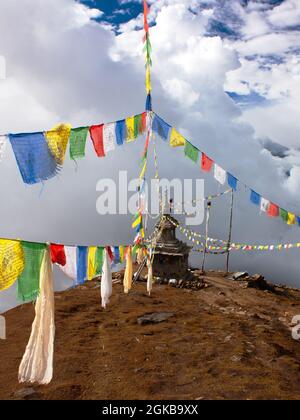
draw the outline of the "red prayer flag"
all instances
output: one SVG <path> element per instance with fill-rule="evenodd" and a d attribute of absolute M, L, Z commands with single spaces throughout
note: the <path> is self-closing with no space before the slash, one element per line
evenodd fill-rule
<path fill-rule="evenodd" d="M 269 206 L 268 211 L 268 215 L 271 217 L 278 217 L 279 215 L 279 207 L 276 205 L 272 203 L 270 203 Z"/>
<path fill-rule="evenodd" d="M 208 156 L 203 153 L 202 152 L 201 167 L 204 172 L 210 172 L 212 168 L 212 166 L 214 162 Z"/>
<path fill-rule="evenodd" d="M 144 112 L 142 115 L 142 126 L 143 132 L 145 132 L 147 128 L 147 112 Z"/>
<path fill-rule="evenodd" d="M 103 130 L 104 124 L 100 125 L 90 126 L 90 133 L 94 146 L 96 153 L 98 157 L 105 157 L 104 145 L 103 138 Z"/>
<path fill-rule="evenodd" d="M 110 246 L 106 247 L 108 254 L 109 257 L 112 263 L 114 260 L 114 256 L 112 250 Z"/>
<path fill-rule="evenodd" d="M 148 19 L 147 18 L 149 11 L 148 7 L 147 2 L 148 1 L 144 0 L 144 28 L 146 33 L 150 32 L 149 31 Z"/>
<path fill-rule="evenodd" d="M 65 250 L 63 245 L 51 244 L 50 247 L 50 251 L 51 259 L 53 264 L 58 264 L 62 266 L 65 266 L 66 264 L 66 259 Z"/>

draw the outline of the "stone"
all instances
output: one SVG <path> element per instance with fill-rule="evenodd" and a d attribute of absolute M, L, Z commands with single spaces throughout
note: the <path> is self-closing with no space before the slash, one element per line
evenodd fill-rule
<path fill-rule="evenodd" d="M 159 313 L 154 313 L 146 314 L 142 316 L 137 319 L 137 323 L 140 325 L 154 324 L 163 322 L 168 320 L 169 318 L 174 317 L 174 313 L 166 312 L 163 312 Z"/>
<path fill-rule="evenodd" d="M 37 393 L 36 392 L 33 387 L 28 387 L 30 388 L 23 388 L 19 390 L 14 393 L 14 396 L 18 398 L 25 398 L 31 396 L 32 396 Z"/>
<path fill-rule="evenodd" d="M 232 275 L 233 280 L 238 280 L 243 279 L 248 276 L 250 275 L 246 272 L 237 272 Z"/>
<path fill-rule="evenodd" d="M 175 279 L 170 279 L 169 281 L 169 285 L 173 287 L 176 287 L 177 283 L 177 280 Z"/>

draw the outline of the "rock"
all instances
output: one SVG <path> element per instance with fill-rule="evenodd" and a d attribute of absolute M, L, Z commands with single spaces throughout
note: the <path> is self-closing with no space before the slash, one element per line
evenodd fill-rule
<path fill-rule="evenodd" d="M 264 291 L 274 291 L 274 286 L 271 285 L 267 283 L 267 282 L 262 275 L 257 274 L 253 276 L 247 281 L 247 288 L 252 288 Z"/>
<path fill-rule="evenodd" d="M 170 279 L 169 281 L 169 285 L 173 287 L 176 287 L 177 283 L 177 280 L 175 279 Z"/>
<path fill-rule="evenodd" d="M 22 388 L 14 393 L 14 396 L 17 398 L 25 398 L 31 396 L 32 396 L 37 393 L 36 392 L 34 389 L 35 388 Z"/>
<path fill-rule="evenodd" d="M 237 272 L 232 275 L 233 280 L 238 280 L 243 279 L 248 276 L 250 275 L 246 272 Z"/>
<path fill-rule="evenodd" d="M 174 316 L 174 313 L 162 312 L 160 313 L 154 313 L 146 314 L 142 316 L 137 319 L 137 323 L 140 325 L 145 325 L 154 323 L 160 323 L 165 321 Z"/>

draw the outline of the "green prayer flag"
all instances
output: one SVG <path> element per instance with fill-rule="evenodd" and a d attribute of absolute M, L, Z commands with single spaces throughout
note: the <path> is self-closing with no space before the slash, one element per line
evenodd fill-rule
<path fill-rule="evenodd" d="M 102 274 L 103 261 L 104 257 L 104 247 L 98 247 L 96 252 L 95 259 L 95 268 L 97 276 Z"/>
<path fill-rule="evenodd" d="M 89 129 L 88 127 L 83 127 L 81 128 L 72 129 L 71 131 L 70 138 L 70 158 L 73 160 L 79 159 L 85 157 L 85 148 L 86 144 L 87 136 Z"/>
<path fill-rule="evenodd" d="M 282 209 L 280 209 L 280 217 L 281 217 L 283 221 L 287 222 L 288 220 L 288 212 L 286 210 Z"/>
<path fill-rule="evenodd" d="M 40 272 L 42 263 L 47 245 L 45 244 L 38 244 L 26 242 L 21 242 L 23 248 L 25 261 L 25 265 L 24 270 L 18 280 L 17 295 L 19 301 L 24 302 L 28 302 L 36 300 L 39 294 L 40 288 Z"/>
<path fill-rule="evenodd" d="M 199 159 L 199 151 L 197 148 L 187 141 L 186 140 L 185 147 L 185 156 L 186 156 L 190 159 L 195 163 L 197 163 Z"/>
<path fill-rule="evenodd" d="M 137 138 L 143 131 L 143 127 L 142 114 L 141 114 L 134 116 L 134 137 Z"/>

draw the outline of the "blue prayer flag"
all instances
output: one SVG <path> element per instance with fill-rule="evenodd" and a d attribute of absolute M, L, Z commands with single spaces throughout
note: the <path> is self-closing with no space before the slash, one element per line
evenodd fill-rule
<path fill-rule="evenodd" d="M 236 178 L 232 175 L 229 173 L 227 174 L 228 178 L 228 183 L 231 188 L 235 191 L 237 190 L 237 178 Z"/>
<path fill-rule="evenodd" d="M 117 247 L 114 247 L 114 253 L 115 259 L 115 263 L 118 264 L 120 263 L 120 253 L 118 245 Z"/>
<path fill-rule="evenodd" d="M 88 247 L 83 246 L 79 246 L 77 249 L 77 283 L 82 285 L 85 281 L 87 277 L 87 271 L 88 265 L 87 267 L 88 257 Z"/>
<path fill-rule="evenodd" d="M 259 194 L 252 190 L 251 189 L 250 201 L 254 204 L 258 206 L 260 205 L 260 201 L 261 197 Z"/>
<path fill-rule="evenodd" d="M 162 119 L 159 116 L 155 115 L 153 120 L 153 124 L 152 127 L 153 131 L 157 133 L 162 139 L 166 141 L 168 140 L 171 127 Z"/>
<path fill-rule="evenodd" d="M 119 146 L 123 145 L 127 135 L 126 120 L 121 120 L 116 122 L 115 130 L 116 134 L 116 141 Z"/>

